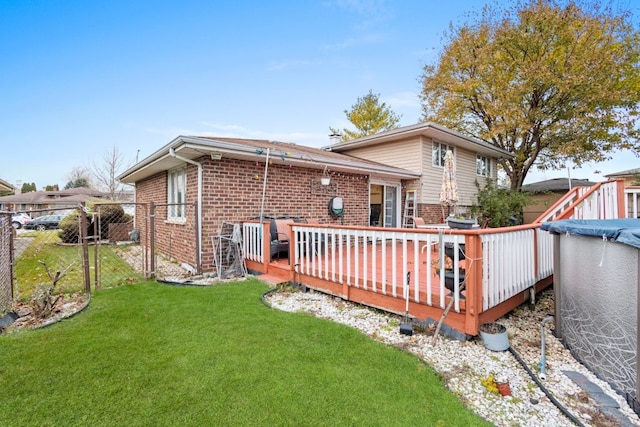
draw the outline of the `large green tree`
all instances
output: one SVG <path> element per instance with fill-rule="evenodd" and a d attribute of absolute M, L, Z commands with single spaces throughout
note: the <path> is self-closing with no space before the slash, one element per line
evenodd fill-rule
<path fill-rule="evenodd" d="M 21 189 L 21 193 L 25 193 L 38 191 L 37 190 L 37 188 L 34 182 L 30 183 L 25 182 L 24 184 L 23 182 Z"/>
<path fill-rule="evenodd" d="M 607 160 L 615 149 L 639 150 L 637 123 L 640 97 L 640 38 L 627 11 L 615 11 L 596 2 L 577 3 L 572 1 L 532 0 L 525 3 L 520 2 L 509 8 L 487 7 L 473 16 L 473 22 L 451 27 L 445 36 L 445 45 L 436 63 L 425 66 L 421 79 L 422 87 L 423 119 L 437 122 L 514 153 L 515 159 L 503 159 L 499 162 L 509 177 L 511 189 L 520 189 L 530 168 L 555 169 L 564 167 L 569 160 L 580 166 L 583 162 Z"/>
<path fill-rule="evenodd" d="M 398 127 L 400 116 L 394 113 L 386 103 L 380 101 L 380 94 L 375 94 L 370 90 L 367 95 L 358 98 L 356 103 L 351 108 L 351 110 L 343 110 L 349 121 L 356 127 L 355 131 L 345 128 L 341 131 L 330 127 L 331 132 L 335 134 L 341 134 L 341 139 L 344 141 L 358 138 Z"/>

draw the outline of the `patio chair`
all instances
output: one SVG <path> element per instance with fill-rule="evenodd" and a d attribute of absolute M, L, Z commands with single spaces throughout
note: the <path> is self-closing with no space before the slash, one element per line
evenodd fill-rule
<path fill-rule="evenodd" d="M 424 219 L 421 217 L 412 217 L 413 221 L 413 224 L 414 228 L 425 228 L 426 226 Z"/>
<path fill-rule="evenodd" d="M 289 238 L 287 233 L 289 224 L 294 221 L 290 219 L 270 219 L 270 255 L 272 260 L 276 257 L 280 260 L 280 254 L 284 252 L 288 254 L 289 250 Z"/>

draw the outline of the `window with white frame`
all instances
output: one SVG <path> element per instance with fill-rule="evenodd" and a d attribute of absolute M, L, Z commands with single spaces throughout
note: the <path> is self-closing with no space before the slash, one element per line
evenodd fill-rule
<path fill-rule="evenodd" d="M 489 158 L 485 156 L 478 154 L 476 158 L 476 174 L 480 176 L 487 177 L 491 177 L 491 162 Z"/>
<path fill-rule="evenodd" d="M 455 154 L 454 147 L 446 144 L 441 143 L 434 141 L 432 144 L 432 162 L 433 166 L 444 167 L 445 162 L 444 159 L 447 151 L 449 150 Z"/>
<path fill-rule="evenodd" d="M 168 198 L 167 203 L 170 204 L 167 213 L 167 220 L 173 220 L 182 221 L 186 220 L 186 209 L 184 204 L 186 201 L 186 168 L 182 167 L 181 168 L 170 170 L 168 173 Z M 170 205 L 172 204 L 178 204 L 176 205 Z"/>

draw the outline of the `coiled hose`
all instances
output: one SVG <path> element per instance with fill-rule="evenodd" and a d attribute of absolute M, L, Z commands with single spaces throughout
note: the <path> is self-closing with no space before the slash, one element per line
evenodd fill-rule
<path fill-rule="evenodd" d="M 542 383 L 540 380 L 528 366 L 521 357 L 515 350 L 513 347 L 509 347 L 510 352 L 527 372 L 533 380 L 543 392 L 558 409 L 574 423 L 580 427 L 586 427 L 582 423 L 561 404 L 550 392 Z"/>

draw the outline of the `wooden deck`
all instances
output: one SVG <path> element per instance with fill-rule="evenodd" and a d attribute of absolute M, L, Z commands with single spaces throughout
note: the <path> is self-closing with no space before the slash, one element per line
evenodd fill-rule
<path fill-rule="evenodd" d="M 524 302 L 552 282 L 550 240 L 538 234 L 539 224 L 488 230 L 432 230 L 367 228 L 297 224 L 291 224 L 289 253 L 278 260 L 247 259 L 248 269 L 280 277 L 282 281 L 301 283 L 311 288 L 352 301 L 402 315 L 406 313 L 408 296 L 409 315 L 419 321 L 438 320 L 451 302 L 452 307 L 445 320 L 446 324 L 464 334 L 477 335 L 480 324 L 496 320 Z M 452 285 L 458 284 L 453 293 L 445 287 L 444 279 L 437 273 L 444 267 L 450 271 Z M 264 245 L 263 253 L 269 254 L 268 242 L 257 240 L 247 246 L 249 252 Z M 451 252 L 447 257 L 441 249 L 449 245 Z"/>
<path fill-rule="evenodd" d="M 553 237 L 540 229 L 540 222 L 512 227 L 464 230 L 382 228 L 293 223 L 288 228 L 289 253 L 279 260 L 269 260 L 271 242 L 261 237 L 270 235 L 268 222 L 246 221 L 243 225 L 244 252 L 248 269 L 267 274 L 277 280 L 301 283 L 311 288 L 352 301 L 398 314 L 405 314 L 407 303 L 409 316 L 420 321 L 439 320 L 448 305 L 452 306 L 443 323 L 464 334 L 477 335 L 480 324 L 494 321 L 535 296 L 538 292 L 553 283 Z M 612 180 L 586 189 L 570 192 L 540 217 L 540 221 L 562 218 L 589 219 L 622 218 L 626 212 L 623 180 Z M 458 284 L 453 293 L 444 287 L 444 279 L 438 275 L 438 268 L 458 272 L 451 282 Z M 452 247 L 452 256 L 444 256 L 444 246 Z M 465 289 L 459 292 L 462 282 Z"/>

